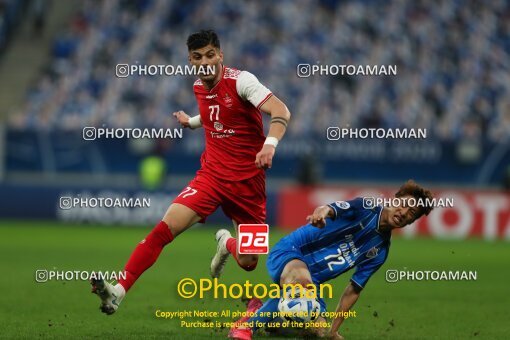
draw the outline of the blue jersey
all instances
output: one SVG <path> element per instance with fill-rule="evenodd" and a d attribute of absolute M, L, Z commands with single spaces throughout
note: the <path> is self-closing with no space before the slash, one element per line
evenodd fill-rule
<path fill-rule="evenodd" d="M 391 236 L 391 231 L 383 232 L 379 230 L 379 224 L 382 207 L 378 206 L 368 209 L 364 208 L 361 197 L 350 201 L 339 201 L 329 205 L 334 211 L 334 217 L 326 220 L 326 226 L 320 229 L 309 224 L 298 229 L 281 240 L 302 254 L 302 258 L 309 268 L 314 283 L 321 283 L 332 279 L 354 267 L 357 268 L 350 281 L 362 290 L 371 276 L 382 266 L 388 256 Z"/>

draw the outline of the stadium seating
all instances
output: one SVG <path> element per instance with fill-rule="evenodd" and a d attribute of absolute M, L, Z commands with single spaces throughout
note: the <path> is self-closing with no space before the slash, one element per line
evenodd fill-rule
<path fill-rule="evenodd" d="M 294 118 L 289 134 L 305 136 L 324 131 L 328 126 L 389 127 L 425 127 L 443 141 L 479 137 L 498 142 L 506 140 L 510 135 L 510 82 L 508 78 L 510 45 L 510 6 L 504 1 L 470 2 L 439 1 L 432 7 L 421 1 L 319 1 L 277 1 L 241 2 L 230 0 L 201 3 L 194 1 L 135 0 L 101 2 L 83 1 L 82 8 L 54 41 L 52 62 L 39 77 L 36 85 L 27 92 L 27 100 L 20 113 L 10 117 L 10 127 L 20 129 L 79 129 L 87 125 L 172 127 L 176 124 L 168 115 L 179 108 L 196 115 L 196 106 L 191 88 L 192 78 L 148 76 L 119 79 L 115 77 L 115 65 L 119 63 L 164 64 L 187 64 L 187 54 L 185 41 L 188 34 L 201 28 L 216 28 L 220 36 L 226 64 L 251 71 L 289 105 Z M 296 67 L 298 63 L 325 64 L 389 64 L 398 66 L 398 76 L 375 77 L 321 76 L 297 78 Z"/>

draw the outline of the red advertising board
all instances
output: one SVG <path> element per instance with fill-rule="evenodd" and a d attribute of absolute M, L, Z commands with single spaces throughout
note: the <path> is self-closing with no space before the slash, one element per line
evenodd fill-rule
<path fill-rule="evenodd" d="M 453 238 L 462 239 L 471 236 L 475 236 L 490 240 L 495 239 L 503 239 L 510 240 L 510 194 L 497 191 L 478 191 L 440 188 L 431 190 L 436 198 L 443 198 L 443 202 L 449 201 L 453 203 L 451 207 L 437 207 L 426 217 L 420 219 L 411 225 L 397 232 L 409 237 L 416 235 L 427 235 L 438 238 Z M 279 202 L 277 222 L 279 226 L 291 230 L 307 223 L 305 219 L 307 215 L 311 214 L 315 207 L 337 201 L 350 200 L 356 197 L 391 197 L 398 188 L 378 187 L 326 187 L 288 187 L 282 189 L 279 195 Z"/>

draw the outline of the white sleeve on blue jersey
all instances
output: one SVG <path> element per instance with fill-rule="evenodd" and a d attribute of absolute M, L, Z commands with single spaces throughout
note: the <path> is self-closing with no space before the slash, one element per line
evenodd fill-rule
<path fill-rule="evenodd" d="M 270 90 L 260 83 L 256 77 L 251 73 L 246 71 L 242 71 L 238 76 L 236 84 L 236 89 L 238 94 L 241 98 L 250 102 L 254 106 L 258 109 L 270 98 L 272 94 Z"/>

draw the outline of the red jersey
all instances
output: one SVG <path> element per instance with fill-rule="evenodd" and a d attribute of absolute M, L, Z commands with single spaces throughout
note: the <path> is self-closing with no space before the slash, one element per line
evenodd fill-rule
<path fill-rule="evenodd" d="M 210 90 L 204 88 L 202 81 L 197 79 L 193 86 L 199 109 L 202 124 L 205 134 L 205 149 L 201 157 L 202 170 L 206 171 L 216 177 L 233 181 L 239 181 L 253 177 L 264 170 L 255 167 L 255 157 L 262 147 L 265 139 L 260 108 L 272 95 L 271 91 L 261 84 L 252 73 L 223 66 L 223 75 L 219 82 Z"/>

